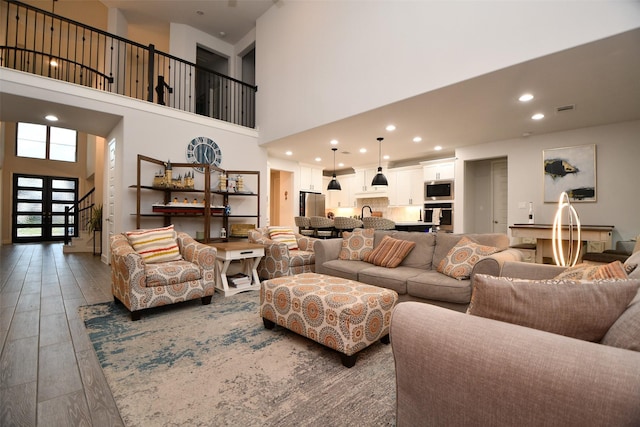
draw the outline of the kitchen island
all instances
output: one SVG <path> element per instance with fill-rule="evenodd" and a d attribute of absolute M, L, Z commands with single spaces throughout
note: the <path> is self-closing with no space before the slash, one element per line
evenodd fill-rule
<path fill-rule="evenodd" d="M 395 229 L 399 231 L 425 232 L 429 232 L 433 225 L 434 224 L 430 223 L 419 221 L 414 221 L 410 222 L 396 222 Z"/>

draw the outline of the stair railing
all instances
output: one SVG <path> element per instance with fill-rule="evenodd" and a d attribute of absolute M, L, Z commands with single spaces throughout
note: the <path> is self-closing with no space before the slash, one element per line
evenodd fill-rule
<path fill-rule="evenodd" d="M 80 230 L 84 231 L 88 231 L 88 227 L 92 216 L 92 212 L 95 205 L 94 197 L 95 187 L 90 190 L 81 198 L 70 206 L 65 206 L 65 220 L 64 224 L 65 230 L 64 244 L 69 245 L 72 237 L 78 237 Z"/>

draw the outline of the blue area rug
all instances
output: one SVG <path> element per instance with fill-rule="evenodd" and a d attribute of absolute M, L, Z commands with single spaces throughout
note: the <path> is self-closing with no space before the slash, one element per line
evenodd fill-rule
<path fill-rule="evenodd" d="M 216 293 L 211 304 L 203 307 L 198 300 L 144 312 L 140 321 L 132 322 L 128 311 L 121 304 L 109 303 L 80 307 L 80 313 L 122 417 L 127 426 L 179 426 L 187 425 L 218 426 L 395 426 L 395 373 L 391 346 L 379 342 L 360 352 L 356 365 L 349 369 L 342 366 L 338 353 L 280 327 L 270 330 L 265 329 L 258 313 L 260 295 L 256 292 L 248 292 L 225 298 Z"/>

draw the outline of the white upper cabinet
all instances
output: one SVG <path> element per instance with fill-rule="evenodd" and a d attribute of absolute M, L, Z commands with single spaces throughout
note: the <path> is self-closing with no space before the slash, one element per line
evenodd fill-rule
<path fill-rule="evenodd" d="M 322 169 L 304 165 L 300 165 L 300 190 L 303 191 L 324 192 L 326 190 L 326 186 L 323 187 L 323 182 Z"/>
<path fill-rule="evenodd" d="M 455 163 L 454 159 L 443 159 L 445 160 L 429 161 L 421 162 L 421 165 L 423 165 L 423 173 L 425 182 L 431 181 L 446 180 L 453 180 L 455 177 Z"/>
<path fill-rule="evenodd" d="M 375 195 L 379 195 L 386 194 L 388 190 L 387 186 L 371 186 L 371 183 L 374 177 L 377 173 L 377 167 L 373 168 L 357 169 L 355 175 L 355 186 L 356 184 L 355 193 L 356 195 L 360 194 L 361 196 L 363 193 L 372 194 L 375 198 Z M 383 168 L 383 173 L 386 177 L 387 172 Z"/>
<path fill-rule="evenodd" d="M 330 191 L 326 190 L 328 184 L 331 179 L 330 177 L 325 177 L 324 191 L 327 196 L 326 199 L 327 201 L 326 206 L 329 208 L 341 208 L 354 207 L 356 206 L 353 188 L 355 180 L 355 175 L 338 175 L 337 179 L 341 187 L 341 191 Z"/>
<path fill-rule="evenodd" d="M 420 167 L 413 167 L 409 168 L 402 168 L 390 170 L 387 176 L 389 183 L 389 204 L 399 206 L 422 205 L 424 201 L 424 186 L 423 169 Z"/>

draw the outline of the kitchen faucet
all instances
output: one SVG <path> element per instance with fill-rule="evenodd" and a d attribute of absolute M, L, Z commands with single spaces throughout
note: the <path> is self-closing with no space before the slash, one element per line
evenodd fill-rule
<path fill-rule="evenodd" d="M 364 218 L 364 209 L 367 208 L 369 209 L 370 215 L 372 215 L 372 208 L 368 205 L 364 205 L 361 210 L 361 215 L 360 219 Z"/>

